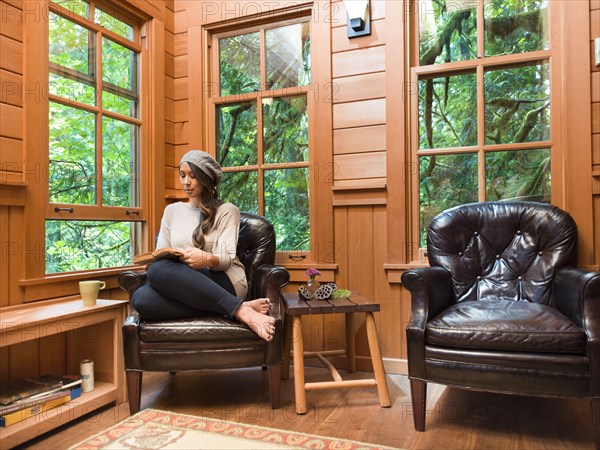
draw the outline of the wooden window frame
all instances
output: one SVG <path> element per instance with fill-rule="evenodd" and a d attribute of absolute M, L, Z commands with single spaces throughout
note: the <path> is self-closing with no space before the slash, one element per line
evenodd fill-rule
<path fill-rule="evenodd" d="M 480 152 L 528 148 L 551 148 L 552 203 L 566 210 L 574 217 L 579 229 L 579 264 L 585 267 L 595 268 L 593 250 L 593 231 L 591 174 L 591 138 L 590 91 L 579 87 L 590 85 L 589 57 L 589 35 L 582 28 L 589 27 L 589 6 L 583 2 L 548 2 L 548 29 L 549 49 L 520 54 L 485 57 L 485 66 L 495 65 L 501 66 L 513 61 L 549 60 L 551 85 L 551 141 L 518 144 L 482 145 Z M 402 17 L 400 24 L 392 33 L 386 55 L 390 55 L 386 77 L 388 81 L 404 86 L 403 92 L 389 93 L 388 122 L 388 194 L 394 201 L 389 201 L 388 230 L 388 263 L 384 265 L 390 282 L 400 282 L 400 274 L 406 269 L 428 265 L 424 250 L 410 243 L 419 243 L 419 187 L 418 161 L 415 131 L 418 119 L 417 102 L 411 98 L 411 82 L 416 74 L 424 74 L 446 68 L 444 64 L 418 67 L 418 37 L 415 25 L 417 8 L 416 0 L 390 3 L 390 17 Z M 452 63 L 451 71 L 475 68 L 479 76 L 483 77 L 483 64 L 477 59 Z M 389 127 L 394 123 L 401 124 L 401 133 Z M 480 140 L 485 138 L 480 132 L 483 125 L 481 116 L 478 124 Z M 483 98 L 483 84 L 478 85 L 480 103 Z M 480 170 L 479 176 L 480 184 L 483 176 Z"/>
<path fill-rule="evenodd" d="M 25 73 L 23 93 L 24 99 L 25 146 L 24 173 L 27 186 L 25 211 L 25 241 L 20 244 L 23 249 L 23 276 L 19 283 L 22 303 L 77 294 L 77 281 L 93 277 L 108 281 L 109 288 L 116 287 L 116 277 L 124 268 L 103 268 L 65 273 L 45 274 L 45 220 L 65 219 L 64 212 L 53 210 L 62 206 L 74 209 L 68 217 L 73 220 L 113 220 L 141 223 L 141 231 L 136 245 L 139 252 L 150 248 L 154 231 L 159 227 L 162 208 L 158 203 L 164 196 L 164 156 L 161 152 L 164 138 L 164 23 L 147 12 L 128 3 L 109 0 L 93 1 L 94 5 L 128 23 L 135 24 L 133 42 L 91 21 L 85 21 L 85 27 L 101 33 L 123 46 L 140 52 L 138 64 L 139 76 L 139 119 L 104 110 L 104 116 L 139 125 L 139 207 L 99 207 L 95 205 L 64 205 L 49 202 L 48 171 L 49 164 L 48 145 L 49 104 L 52 100 L 69 106 L 70 100 L 49 93 L 48 80 L 50 69 L 48 54 L 49 31 L 48 20 L 50 12 L 64 16 L 76 23 L 82 21 L 81 17 L 63 7 L 48 0 L 38 0 L 35 8 L 39 13 L 24 20 L 24 41 L 27 45 L 24 60 Z M 77 108 L 96 113 L 98 107 L 77 103 Z M 98 76 L 95 83 L 102 83 Z"/>
<path fill-rule="evenodd" d="M 139 118 L 123 115 L 103 108 L 102 101 L 102 95 L 105 90 L 106 85 L 102 77 L 102 52 L 96 50 L 92 56 L 95 60 L 96 76 L 88 82 L 93 82 L 97 101 L 95 105 L 90 105 L 48 93 L 48 100 L 61 105 L 74 108 L 95 114 L 96 180 L 95 186 L 97 205 L 85 205 L 65 203 L 55 203 L 49 202 L 46 216 L 46 220 L 102 220 L 136 222 L 145 222 L 147 218 L 145 204 L 147 197 L 139 193 L 140 201 L 139 206 L 131 206 L 123 207 L 102 205 L 101 181 L 102 177 L 102 161 L 101 154 L 103 133 L 102 132 L 102 118 L 106 117 L 136 126 L 141 130 L 144 124 L 144 119 L 149 114 L 145 113 L 142 92 L 128 94 L 138 101 Z M 89 20 L 84 20 L 79 16 L 57 4 L 49 2 L 49 11 L 95 33 L 94 49 L 102 48 L 102 41 L 105 36 L 125 48 L 138 54 L 137 67 L 141 67 L 144 54 L 142 45 L 135 40 L 140 41 L 140 25 L 134 23 L 134 41 L 127 39 Z M 140 161 L 145 158 L 140 153 L 146 140 L 140 132 L 138 147 Z M 138 84 L 144 84 L 140 81 L 143 70 L 137 70 L 136 74 L 140 79 L 133 80 Z M 125 89 L 114 86 L 108 91 L 129 92 Z M 94 14 L 96 4 L 90 4 L 90 13 Z M 74 78 L 79 76 L 69 71 L 69 78 Z M 49 62 L 49 72 L 53 72 L 52 68 L 53 64 Z M 72 210 L 67 215 L 64 210 Z M 62 73 L 64 68 L 58 68 Z M 141 171 L 138 176 L 142 176 Z"/>
<path fill-rule="evenodd" d="M 220 83 L 212 83 L 218 79 L 218 55 L 211 49 L 219 47 L 213 43 L 220 38 L 258 30 L 262 27 L 267 29 L 302 21 L 310 21 L 311 44 L 318 41 L 319 45 L 311 45 L 311 85 L 261 91 L 262 97 L 280 97 L 306 94 L 308 106 L 309 134 L 309 160 L 305 163 L 274 164 L 264 165 L 270 168 L 287 168 L 308 167 L 310 173 L 309 188 L 309 207 L 311 242 L 309 251 L 277 252 L 276 263 L 290 269 L 292 281 L 305 279 L 304 270 L 310 267 L 318 267 L 324 271 L 324 281 L 333 281 L 333 272 L 337 267 L 335 260 L 335 246 L 333 238 L 333 209 L 332 202 L 333 168 L 332 147 L 333 143 L 332 118 L 331 48 L 329 22 L 315 19 L 323 16 L 319 10 L 313 17 L 314 8 L 322 8 L 329 14 L 328 6 L 319 2 L 311 4 L 289 7 L 257 17 L 222 22 L 204 27 L 203 77 L 211 87 Z M 202 95 L 204 106 L 203 116 L 207 118 L 204 124 L 204 146 L 212 155 L 216 155 L 215 122 L 215 105 L 222 98 L 218 96 L 211 96 L 211 89 L 203 89 Z M 259 95 L 253 93 L 233 95 L 231 101 L 256 101 L 258 106 Z M 190 58 L 198 54 L 190 40 Z M 259 122 L 257 126 L 260 137 L 262 126 Z M 190 99 L 193 95 L 193 87 L 190 87 Z M 259 200 L 263 188 L 259 185 Z"/>

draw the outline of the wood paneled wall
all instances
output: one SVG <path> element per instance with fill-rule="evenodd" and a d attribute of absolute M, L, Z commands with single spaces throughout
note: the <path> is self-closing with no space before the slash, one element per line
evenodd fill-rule
<path fill-rule="evenodd" d="M 28 105 L 45 100 L 48 87 L 27 85 L 24 78 L 25 68 L 25 56 L 28 49 L 24 34 L 26 21 L 39 21 L 48 19 L 47 8 L 43 1 L 21 0 L 0 0 L 0 308 L 19 306 L 22 301 L 21 282 L 25 277 L 25 254 L 35 252 L 43 258 L 44 249 L 27 242 L 25 234 L 25 209 L 30 207 L 31 187 L 38 183 L 47 182 L 44 169 L 29 163 L 25 151 L 26 129 L 24 119 Z M 65 335 L 56 335 L 0 349 L 0 381 L 45 373 L 64 374 L 68 349 Z M 130 4 L 147 17 L 153 17 L 165 24 L 165 55 L 167 74 L 165 78 L 166 120 L 167 130 L 173 130 L 174 115 L 172 109 L 174 94 L 173 68 L 174 48 L 173 30 L 174 24 L 174 9 L 173 0 L 152 1 L 138 0 L 127 0 Z M 103 298 L 121 299 L 126 298 L 126 293 L 119 288 L 103 291 Z M 44 133 L 43 129 L 28 123 L 28 130 Z M 175 142 L 172 132 L 166 142 Z M 39 289 L 52 290 L 47 285 Z M 163 151 L 162 141 L 158 146 Z M 111 286 L 117 285 L 113 279 Z"/>
<path fill-rule="evenodd" d="M 338 286 L 357 290 L 380 301 L 383 310 L 376 317 L 382 350 L 387 370 L 397 372 L 405 371 L 404 329 L 410 314 L 410 298 L 398 282 L 387 275 L 384 268 L 389 256 L 388 239 L 388 215 L 391 209 L 388 186 L 389 148 L 390 132 L 388 128 L 391 92 L 397 89 L 386 78 L 389 68 L 391 37 L 400 17 L 389 17 L 390 1 L 372 0 L 372 36 L 351 40 L 346 37 L 345 14 L 341 1 L 333 1 L 330 8 L 331 63 L 332 81 L 334 88 L 333 125 L 328 139 L 332 141 L 334 168 L 332 199 L 336 271 L 335 280 Z M 152 5 L 160 13 L 165 25 L 165 130 L 164 147 L 166 202 L 178 197 L 177 162 L 189 148 L 200 148 L 205 138 L 202 91 L 204 79 L 202 55 L 189 54 L 190 43 L 203 40 L 203 25 L 258 12 L 261 7 L 273 9 L 274 1 L 203 2 L 198 0 L 166 0 Z M 19 282 L 23 272 L 20 252 L 26 250 L 23 229 L 23 211 L 27 206 L 23 122 L 23 111 L 32 94 L 23 94 L 23 12 L 21 0 L 0 0 L 2 14 L 0 32 L 0 253 L 0 307 L 9 305 L 18 296 Z M 600 69 L 592 64 L 591 72 L 594 221 L 596 265 L 600 262 L 600 108 Z M 56 355 L 58 347 L 64 348 L 64 342 L 35 341 L 9 355 L 5 348 L 0 355 L 2 362 L 10 361 L 11 378 L 30 372 L 32 367 L 18 364 L 17 360 L 25 355 L 31 356 L 36 370 L 62 364 L 60 357 L 55 361 L 39 355 Z M 319 318 L 306 322 L 307 350 L 340 347 L 343 342 L 343 317 L 330 316 L 326 322 Z M 355 322 L 359 368 L 370 368 L 363 321 Z M 600 0 L 590 0 L 590 54 L 594 37 L 600 37 Z M 8 364 L 0 364 L 0 380 L 8 376 Z M 280 1 L 285 6 L 307 2 Z M 147 8 L 150 2 L 130 1 Z M 294 290 L 298 285 L 292 284 L 287 289 Z"/>
<path fill-rule="evenodd" d="M 591 106 L 592 116 L 592 158 L 593 192 L 594 234 L 596 264 L 599 264 L 600 256 L 600 67 L 595 66 L 594 55 L 594 39 L 600 38 L 600 0 L 590 0 L 590 43 L 591 65 L 591 94 L 592 102 Z"/>
<path fill-rule="evenodd" d="M 7 306 L 17 297 L 18 281 L 23 269 L 23 252 L 27 249 L 23 230 L 23 213 L 25 205 L 25 194 L 26 186 L 24 170 L 25 156 L 23 152 L 24 126 L 23 127 L 24 107 L 23 78 L 24 69 L 23 14 L 21 1 L 11 1 L 1 0 L 0 6 L 0 182 L 0 307 Z M 31 96 L 39 98 L 42 91 L 38 89 L 31 92 Z"/>

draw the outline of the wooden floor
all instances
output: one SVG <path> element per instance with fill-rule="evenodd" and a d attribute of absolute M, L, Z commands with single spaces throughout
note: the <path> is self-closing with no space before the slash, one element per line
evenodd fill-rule
<path fill-rule="evenodd" d="M 163 373 L 144 374 L 142 408 L 152 408 L 289 430 L 349 439 L 398 448 L 421 449 L 594 449 L 590 401 L 535 398 L 471 392 L 429 384 L 426 432 L 417 434 L 413 429 L 408 378 L 398 375 L 387 375 L 392 403 L 392 408 L 380 408 L 375 387 L 307 392 L 308 414 L 301 416 L 295 414 L 293 379 L 282 381 L 282 409 L 271 410 L 268 397 L 267 374 L 259 369 L 240 369 L 227 371 L 167 374 Z M 19 447 L 34 449 L 64 449 L 111 426 L 129 415 L 127 404 L 117 407 L 106 407 Z M 323 369 L 306 367 L 306 381 L 321 380 L 329 373 Z M 341 371 L 344 378 L 371 378 L 371 373 L 347 374 Z"/>

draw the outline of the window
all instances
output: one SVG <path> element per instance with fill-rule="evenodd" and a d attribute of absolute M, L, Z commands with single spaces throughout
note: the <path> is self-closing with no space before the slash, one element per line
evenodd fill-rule
<path fill-rule="evenodd" d="M 213 95 L 210 99 L 212 135 L 211 147 L 225 172 L 220 190 L 222 199 L 236 204 L 241 210 L 265 215 L 275 226 L 278 251 L 305 252 L 311 250 L 310 203 L 309 197 L 310 179 L 309 118 L 311 114 L 310 88 L 311 79 L 310 24 L 307 18 L 254 27 L 240 31 L 214 34 L 212 39 Z"/>
<path fill-rule="evenodd" d="M 419 195 L 413 238 L 423 248 L 426 244 L 426 233 L 429 222 L 438 213 L 450 207 L 469 202 L 514 199 L 548 202 L 552 201 L 552 182 L 551 159 L 553 146 L 551 128 L 551 51 L 548 29 L 548 2 L 544 0 L 501 0 L 467 1 L 421 0 L 413 3 L 411 30 L 416 39 L 413 53 L 411 75 L 413 125 L 411 142 L 413 160 L 418 167 L 418 176 L 412 189 Z"/>
<path fill-rule="evenodd" d="M 134 23 L 98 5 L 81 0 L 63 0 L 50 4 L 48 38 L 49 73 L 48 78 L 48 118 L 49 134 L 48 197 L 50 205 L 46 218 L 45 234 L 46 274 L 129 265 L 143 220 L 140 186 L 140 130 L 142 126 L 140 90 L 140 31 Z"/>

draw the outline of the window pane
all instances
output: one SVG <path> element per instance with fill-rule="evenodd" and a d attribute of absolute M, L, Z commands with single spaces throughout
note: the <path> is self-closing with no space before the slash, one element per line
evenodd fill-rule
<path fill-rule="evenodd" d="M 131 265 L 133 251 L 132 242 L 133 228 L 137 225 L 128 222 L 69 221 L 46 220 L 46 273 L 70 272 L 74 271 Z"/>
<path fill-rule="evenodd" d="M 100 9 L 96 8 L 95 13 L 95 22 L 100 25 L 107 29 L 116 33 L 128 39 L 133 39 L 133 27 L 130 25 L 105 12 Z"/>
<path fill-rule="evenodd" d="M 420 66 L 456 61 L 475 59 L 477 55 L 476 2 L 472 0 L 465 1 L 461 0 L 452 1 L 422 0 L 417 3 L 419 23 Z"/>
<path fill-rule="evenodd" d="M 308 168 L 299 168 L 297 169 L 269 170 L 264 172 L 264 184 L 265 216 L 274 224 L 278 250 L 309 250 L 310 246 L 309 213 L 309 172 Z"/>
<path fill-rule="evenodd" d="M 297 24 L 266 30 L 266 89 L 277 89 L 310 84 L 310 29 L 308 21 Z"/>
<path fill-rule="evenodd" d="M 88 40 L 95 35 L 94 33 L 56 14 L 49 13 L 49 61 L 82 73 L 88 75 L 93 74 L 93 51 L 89 51 L 93 44 Z"/>
<path fill-rule="evenodd" d="M 223 201 L 232 203 L 237 206 L 242 211 L 259 214 L 258 197 L 258 171 L 248 171 L 246 172 L 224 172 L 222 181 L 219 187 L 220 194 Z"/>
<path fill-rule="evenodd" d="M 548 63 L 508 69 L 487 71 L 484 76 L 486 144 L 495 144 L 521 142 L 541 141 L 550 140 L 550 91 L 549 68 Z"/>
<path fill-rule="evenodd" d="M 111 93 L 103 90 L 102 105 L 104 109 L 128 116 L 133 117 L 138 117 L 137 105 L 136 101 L 129 98 Z"/>
<path fill-rule="evenodd" d="M 419 158 L 420 188 L 420 247 L 426 247 L 427 229 L 431 220 L 439 213 L 451 207 L 466 203 L 478 201 L 478 187 L 477 168 L 478 160 L 476 154 L 459 154 L 457 155 L 443 155 L 423 156 Z"/>
<path fill-rule="evenodd" d="M 508 199 L 550 202 L 551 198 L 551 175 L 550 168 L 551 164 L 550 149 L 542 149 L 538 150 L 531 150 L 496 152 L 486 154 L 486 197 L 487 201 Z"/>
<path fill-rule="evenodd" d="M 108 39 L 102 38 L 102 80 L 104 81 L 131 91 L 137 93 L 136 73 L 137 54 L 134 52 Z"/>
<path fill-rule="evenodd" d="M 258 125 L 256 103 L 252 102 L 246 102 L 244 103 L 221 105 L 216 107 L 217 160 L 223 167 L 234 166 L 254 165 L 258 162 L 257 151 L 258 146 L 257 139 L 257 129 Z"/>
<path fill-rule="evenodd" d="M 95 87 L 78 81 L 72 80 L 50 72 L 49 75 L 49 93 L 68 99 L 90 105 L 96 105 Z"/>
<path fill-rule="evenodd" d="M 475 74 L 466 74 L 439 78 L 419 79 L 419 148 L 423 149 L 442 148 L 477 145 L 477 83 Z"/>
<path fill-rule="evenodd" d="M 103 173 L 102 188 L 103 206 L 139 206 L 139 176 L 137 172 L 138 162 L 137 142 L 138 136 L 138 127 L 119 120 L 104 117 L 102 135 L 102 169 Z"/>
<path fill-rule="evenodd" d="M 492 0 L 486 2 L 484 10 L 485 20 L 485 56 L 520 53 L 546 49 L 549 47 L 548 34 L 547 0 Z"/>
<path fill-rule="evenodd" d="M 56 103 L 50 101 L 49 106 L 49 196 L 50 202 L 59 203 L 84 204 L 95 204 L 96 169 L 95 164 L 96 159 L 95 150 L 95 114 Z"/>
<path fill-rule="evenodd" d="M 260 90 L 260 34 L 256 32 L 222 39 L 219 40 L 220 88 L 221 96 L 226 96 L 232 94 L 251 92 Z"/>
<path fill-rule="evenodd" d="M 52 1 L 69 10 L 86 18 L 88 18 L 89 12 L 89 7 L 88 3 L 83 0 L 52 0 Z"/>
<path fill-rule="evenodd" d="M 308 119 L 307 96 L 300 96 L 263 99 L 263 137 L 264 163 L 276 163 L 308 161 Z"/>

